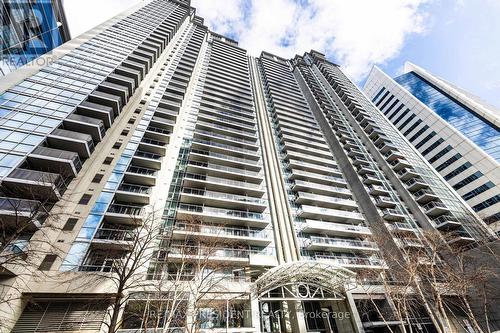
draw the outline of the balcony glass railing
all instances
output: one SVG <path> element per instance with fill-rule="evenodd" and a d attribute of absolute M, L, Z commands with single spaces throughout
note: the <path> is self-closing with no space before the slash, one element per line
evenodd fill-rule
<path fill-rule="evenodd" d="M 140 157 L 157 160 L 159 160 L 161 159 L 161 155 L 148 152 L 137 150 L 135 154 L 135 156 Z"/>
<path fill-rule="evenodd" d="M 155 176 L 157 175 L 157 171 L 153 169 L 142 167 L 130 166 L 127 170 L 127 172 L 144 175 L 151 176 Z"/>
<path fill-rule="evenodd" d="M 345 257 L 327 254 L 315 254 L 311 259 L 322 260 L 330 260 L 338 264 L 343 265 L 353 265 L 374 266 L 386 266 L 383 260 L 377 258 L 355 257 Z"/>
<path fill-rule="evenodd" d="M 102 240 L 125 241 L 132 241 L 134 240 L 136 236 L 136 232 L 132 230 L 109 229 L 105 228 L 101 228 L 99 229 L 98 229 L 94 237 L 96 239 Z"/>
<path fill-rule="evenodd" d="M 230 145 L 220 143 L 212 141 L 200 139 L 198 138 L 194 138 L 193 141 L 194 143 L 198 143 L 221 148 L 238 152 L 251 155 L 258 155 L 259 152 Z"/>
<path fill-rule="evenodd" d="M 172 132 L 168 130 L 156 127 L 150 125 L 150 126 L 147 127 L 147 130 L 150 131 L 162 134 L 170 135 Z"/>
<path fill-rule="evenodd" d="M 125 215 L 142 216 L 144 213 L 144 207 L 140 206 L 121 204 L 111 204 L 108 209 L 109 214 L 110 213 L 121 214 Z"/>
<path fill-rule="evenodd" d="M 368 241 L 342 239 L 325 237 L 312 236 L 309 238 L 312 243 L 317 243 L 321 244 L 338 246 L 343 247 L 343 246 L 348 247 L 361 247 L 365 248 L 376 249 L 377 247 L 376 243 Z"/>
<path fill-rule="evenodd" d="M 143 186 L 134 184 L 123 183 L 118 187 L 118 191 L 122 191 L 134 193 L 143 194 L 150 194 L 151 190 L 151 187 L 147 186 Z"/>
<path fill-rule="evenodd" d="M 222 218 L 239 218 L 255 220 L 264 221 L 269 221 L 270 218 L 268 214 L 252 212 L 219 208 L 188 204 L 180 203 L 178 209 L 196 213 L 218 216 Z"/>
<path fill-rule="evenodd" d="M 259 198 L 232 194 L 213 191 L 209 191 L 201 189 L 184 187 L 182 190 L 182 193 L 196 195 L 204 197 L 218 199 L 235 201 L 245 203 L 257 204 L 264 205 L 266 204 L 266 200 Z"/>
<path fill-rule="evenodd" d="M 218 133 L 210 131 L 207 131 L 199 129 L 195 129 L 195 133 L 204 134 L 206 135 L 224 139 L 237 142 L 243 143 L 249 145 L 256 146 L 256 143 L 249 140 L 247 140 L 236 137 L 225 135 Z"/>
<path fill-rule="evenodd" d="M 435 224 L 439 224 L 447 222 L 460 222 L 455 217 L 447 215 L 442 215 L 444 216 L 440 216 L 432 220 Z"/>
<path fill-rule="evenodd" d="M 184 177 L 188 179 L 191 179 L 203 181 L 215 183 L 223 185 L 235 186 L 239 187 L 248 188 L 259 190 L 261 190 L 262 186 L 258 184 L 247 182 L 242 181 L 232 180 L 200 174 L 186 173 Z"/>
<path fill-rule="evenodd" d="M 212 157 L 217 158 L 233 161 L 241 163 L 250 164 L 258 166 L 262 165 L 261 164 L 260 160 L 254 160 L 237 157 L 225 154 L 217 153 L 210 151 L 201 150 L 197 149 L 191 149 L 191 152 L 194 153 Z"/>
<path fill-rule="evenodd" d="M 146 138 L 144 138 L 140 141 L 143 143 L 159 146 L 161 146 L 162 147 L 167 145 L 167 143 L 162 141 Z"/>
<path fill-rule="evenodd" d="M 208 168 L 224 171 L 240 174 L 248 175 L 251 176 L 260 177 L 263 175 L 259 172 L 254 171 L 238 168 L 230 167 L 218 164 L 202 162 L 191 160 L 189 160 L 187 164 L 197 166 Z"/>
<path fill-rule="evenodd" d="M 188 232 L 197 233 L 201 233 L 210 234 L 218 236 L 230 236 L 258 238 L 270 239 L 272 236 L 272 230 L 254 230 L 246 228 L 229 227 L 188 224 L 184 223 L 176 222 L 174 228 L 174 230 L 184 231 Z"/>
<path fill-rule="evenodd" d="M 253 132 L 244 131 L 229 127 L 216 124 L 200 120 L 198 123 L 200 125 L 208 126 L 214 128 L 220 129 L 226 131 L 236 133 L 247 136 L 252 137 L 256 137 L 256 134 Z"/>
<path fill-rule="evenodd" d="M 426 210 L 429 210 L 433 208 L 442 208 L 446 209 L 447 208 L 442 202 L 436 201 L 432 201 L 422 207 Z"/>

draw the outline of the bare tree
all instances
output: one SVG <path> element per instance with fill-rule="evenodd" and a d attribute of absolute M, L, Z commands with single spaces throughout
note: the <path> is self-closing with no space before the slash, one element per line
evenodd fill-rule
<path fill-rule="evenodd" d="M 222 302 L 219 296 L 227 292 L 228 273 L 233 267 L 224 260 L 222 251 L 234 251 L 243 253 L 239 243 L 222 236 L 222 226 L 204 224 L 201 220 L 192 218 L 186 221 L 178 221 L 163 237 L 163 243 L 161 249 L 154 253 L 151 262 L 148 277 L 152 282 L 152 288 L 148 288 L 146 299 L 136 300 L 131 299 L 125 310 L 123 321 L 134 320 L 141 322 L 141 328 L 156 331 L 159 327 L 165 328 L 183 327 L 190 333 L 199 332 L 201 326 L 200 309 L 204 307 L 219 308 L 218 314 L 226 313 L 226 301 Z M 177 230 L 174 237 L 173 227 Z M 137 305 L 142 302 L 142 306 Z"/>
<path fill-rule="evenodd" d="M 373 271 L 368 271 L 358 274 L 359 285 L 363 286 L 368 276 L 382 284 L 387 298 L 393 304 L 391 314 L 384 313 L 370 290 L 366 290 L 372 306 L 385 323 L 395 317 L 401 324 L 400 329 L 404 332 L 413 330 L 412 324 L 418 324 L 424 308 L 438 332 L 451 332 L 453 325 L 461 324 L 465 318 L 475 332 L 484 333 L 483 329 L 479 322 L 485 322 L 489 328 L 487 315 L 488 291 L 494 289 L 498 280 L 497 270 L 498 264 L 498 258 L 494 251 L 486 244 L 481 244 L 474 253 L 462 247 L 453 247 L 448 245 L 448 241 L 457 236 L 452 233 L 444 237 L 436 232 L 424 232 L 423 236 L 419 242 L 424 242 L 423 246 L 413 246 L 403 247 L 404 260 L 387 251 L 382 251 L 382 255 L 386 261 L 391 262 L 392 266 L 388 271 L 374 275 Z M 477 319 L 477 311 L 473 310 L 471 298 L 475 299 L 476 303 L 482 300 L 484 318 Z M 401 238 L 400 242 L 408 242 L 408 238 Z"/>

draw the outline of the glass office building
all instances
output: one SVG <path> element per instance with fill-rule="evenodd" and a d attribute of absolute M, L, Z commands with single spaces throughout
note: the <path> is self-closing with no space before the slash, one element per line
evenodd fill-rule
<path fill-rule="evenodd" d="M 443 177 L 482 218 L 496 230 L 500 230 L 500 145 L 500 118 L 496 109 L 481 102 L 477 98 L 409 62 L 406 67 L 406 73 L 393 79 L 390 78 L 377 68 L 373 69 L 365 85 L 365 92 L 387 117 L 422 154 Z"/>
<path fill-rule="evenodd" d="M 0 5 L 1 28 L 0 37 L 0 75 L 2 76 L 36 59 L 64 43 L 70 39 L 69 33 L 61 0 L 5 0 Z"/>
<path fill-rule="evenodd" d="M 436 113 L 450 125 L 474 143 L 486 153 L 498 162 L 500 162 L 500 130 L 498 126 L 490 122 L 456 100 L 437 87 L 431 84 L 414 72 L 410 72 L 394 78 L 395 81 L 428 107 Z"/>
<path fill-rule="evenodd" d="M 112 318 L 118 319 L 119 332 L 182 331 L 193 322 L 199 329 L 220 332 L 350 332 L 373 331 L 382 321 L 365 302 L 368 296 L 365 285 L 373 280 L 354 283 L 358 274 L 375 278 L 396 272 L 388 253 L 408 262 L 427 247 L 427 233 L 432 231 L 446 248 L 460 250 L 473 248 L 495 235 L 344 74 L 341 69 L 315 50 L 289 60 L 266 52 L 254 58 L 234 40 L 210 31 L 188 1 L 155 0 L 142 3 L 100 25 L 87 39 L 60 47 L 60 57 L 53 63 L 24 74 L 22 81 L 0 83 L 2 116 L 0 209 L 3 255 L 10 254 L 11 262 L 1 260 L 0 291 L 2 299 L 9 294 L 8 302 L 0 303 L 0 314 L 11 332 L 64 331 L 107 331 Z M 409 323 L 431 332 L 434 325 L 422 307 Z M 392 314 L 382 283 L 377 279 L 376 302 Z M 197 284 L 214 277 L 217 284 L 199 291 Z M 177 299 L 176 311 L 167 311 L 162 306 Z M 128 279 L 120 288 L 116 278 L 122 276 Z M 403 325 L 399 319 L 388 325 Z"/>

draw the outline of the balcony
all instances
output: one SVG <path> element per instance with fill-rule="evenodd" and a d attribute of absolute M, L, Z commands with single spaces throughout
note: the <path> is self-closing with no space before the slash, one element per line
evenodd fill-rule
<path fill-rule="evenodd" d="M 414 193 L 415 198 L 418 203 L 423 204 L 433 201 L 438 199 L 438 197 L 432 190 L 428 189 L 423 189 Z"/>
<path fill-rule="evenodd" d="M 40 201 L 4 197 L 0 197 L 0 217 L 2 230 L 6 230 L 12 228 L 19 229 L 21 226 L 23 231 L 34 231 L 40 228 L 43 221 L 48 214 Z"/>
<path fill-rule="evenodd" d="M 106 128 L 110 128 L 114 121 L 114 117 L 113 108 L 108 106 L 98 104 L 87 101 L 83 101 L 77 108 L 76 113 L 83 116 L 97 119 L 101 120 Z"/>
<path fill-rule="evenodd" d="M 384 188 L 383 186 L 377 185 L 370 185 L 369 187 L 368 185 L 369 193 L 370 195 L 375 196 L 389 196 L 389 191 Z"/>
<path fill-rule="evenodd" d="M 268 246 L 273 240 L 272 230 L 260 230 L 248 228 L 211 225 L 189 224 L 188 223 L 176 222 L 173 228 L 172 234 L 173 240 L 184 240 L 191 235 L 195 235 L 198 238 L 205 238 L 226 239 L 230 242 L 241 243 L 257 246 Z"/>
<path fill-rule="evenodd" d="M 381 185 L 382 183 L 382 181 L 375 175 L 366 174 L 362 176 L 363 182 L 364 184 L 369 185 Z"/>
<path fill-rule="evenodd" d="M 166 152 L 168 142 L 163 141 L 149 138 L 147 137 L 143 137 L 139 144 L 139 148 L 142 150 L 154 153 L 159 155 L 164 156 Z"/>
<path fill-rule="evenodd" d="M 357 148 L 350 148 L 348 152 L 348 156 L 352 158 L 356 156 L 364 156 L 363 152 Z"/>
<path fill-rule="evenodd" d="M 168 257 L 170 261 L 182 260 L 180 261 L 193 260 L 208 260 L 214 262 L 225 262 L 230 263 L 233 265 L 239 265 L 248 266 L 250 263 L 250 258 L 251 250 L 246 249 L 226 248 L 219 248 L 203 247 L 179 245 L 172 245 L 169 249 Z"/>
<path fill-rule="evenodd" d="M 12 171 L 9 175 L 4 178 L 2 185 L 8 192 L 13 193 L 17 196 L 22 196 L 26 198 L 52 202 L 60 200 L 63 194 L 66 189 L 66 185 L 61 175 L 53 173 L 17 168 Z"/>
<path fill-rule="evenodd" d="M 424 189 L 430 187 L 421 179 L 417 178 L 413 178 L 408 181 L 405 182 L 405 184 L 408 190 L 412 192 L 415 192 L 419 190 Z"/>
<path fill-rule="evenodd" d="M 301 231 L 307 233 L 312 233 L 329 235 L 342 236 L 355 236 L 355 237 L 372 235 L 369 228 L 361 225 L 350 224 L 329 222 L 314 220 L 307 219 L 303 225 Z"/>
<path fill-rule="evenodd" d="M 177 211 L 177 220 L 186 220 L 195 216 L 199 217 L 203 222 L 212 223 L 226 223 L 242 225 L 250 227 L 256 227 L 265 228 L 270 222 L 270 218 L 268 214 L 259 213 L 240 210 L 228 209 L 223 208 L 209 207 L 198 205 L 179 203 Z"/>
<path fill-rule="evenodd" d="M 133 157 L 134 161 L 134 165 L 135 164 L 139 166 L 159 170 L 161 167 L 161 160 L 162 156 L 161 155 L 145 151 L 139 150 L 137 150 L 134 155 Z"/>
<path fill-rule="evenodd" d="M 405 216 L 401 211 L 394 209 L 384 209 L 383 211 L 382 209 L 383 218 L 387 221 L 400 221 L 404 219 L 406 217 Z"/>
<path fill-rule="evenodd" d="M 80 158 L 84 159 L 89 158 L 94 149 L 94 143 L 91 136 L 88 134 L 75 132 L 63 129 L 54 129 L 47 137 L 47 142 L 49 146 L 62 150 L 74 152 L 78 154 Z"/>
<path fill-rule="evenodd" d="M 92 246 L 97 249 L 106 250 L 115 250 L 128 251 L 132 250 L 134 242 L 136 238 L 137 234 L 132 230 L 113 229 L 105 228 L 101 228 L 97 230 L 97 231 L 92 241 Z"/>
<path fill-rule="evenodd" d="M 376 145 L 379 150 L 382 154 L 384 154 L 397 149 L 392 143 L 384 142 L 384 143 L 377 145 Z"/>
<path fill-rule="evenodd" d="M 133 183 L 150 186 L 154 186 L 156 183 L 157 170 L 143 167 L 133 166 L 129 166 L 125 173 L 124 180 L 128 182 Z"/>
<path fill-rule="evenodd" d="M 425 213 L 429 216 L 437 216 L 449 213 L 449 209 L 442 203 L 438 201 L 433 201 L 428 203 L 423 206 Z"/>
<path fill-rule="evenodd" d="M 116 193 L 116 197 L 119 201 L 128 202 L 135 204 L 149 204 L 149 196 L 151 192 L 151 187 L 147 186 L 128 183 L 122 183 L 118 188 Z"/>
<path fill-rule="evenodd" d="M 294 184 L 292 186 L 292 190 L 297 192 L 301 191 L 306 192 L 311 192 L 316 194 L 325 195 L 333 195 L 338 197 L 347 198 L 352 197 L 352 193 L 349 189 L 325 185 L 299 180 L 295 180 Z"/>
<path fill-rule="evenodd" d="M 107 211 L 105 215 L 107 221 L 111 223 L 117 224 L 132 225 L 141 225 L 144 221 L 145 216 L 144 206 L 125 204 L 118 203 L 114 203 L 109 206 Z"/>
<path fill-rule="evenodd" d="M 358 165 L 362 165 L 365 166 L 370 165 L 370 162 L 364 157 L 359 156 L 355 156 L 351 158 L 353 160 L 352 164 L 358 166 Z"/>
<path fill-rule="evenodd" d="M 418 177 L 418 175 L 413 169 L 409 168 L 396 172 L 400 179 L 400 180 L 405 181 Z"/>
<path fill-rule="evenodd" d="M 403 249 L 422 248 L 424 247 L 424 244 L 419 240 L 415 238 L 402 238 L 400 239 L 396 239 L 396 244 Z"/>
<path fill-rule="evenodd" d="M 465 231 L 459 230 L 451 232 L 448 236 L 447 234 L 447 243 L 451 246 L 465 246 L 475 242 L 475 240 L 470 234 Z"/>
<path fill-rule="evenodd" d="M 406 222 L 395 222 L 388 224 L 387 227 L 389 230 L 398 233 L 413 233 L 415 232 L 415 228 L 410 224 Z"/>
<path fill-rule="evenodd" d="M 360 223 L 364 221 L 362 214 L 355 212 L 313 206 L 306 205 L 302 205 L 300 209 L 297 212 L 297 216 L 307 219 L 313 219 L 327 221 L 335 222 L 352 223 Z"/>
<path fill-rule="evenodd" d="M 395 202 L 389 197 L 384 197 L 382 196 L 375 199 L 376 206 L 380 208 L 392 208 L 396 207 L 396 202 Z"/>
<path fill-rule="evenodd" d="M 411 167 L 411 164 L 407 161 L 404 159 L 397 159 L 389 163 L 394 171 L 399 171 L 403 169 Z"/>
<path fill-rule="evenodd" d="M 399 151 L 395 150 L 389 152 L 385 154 L 384 155 L 385 159 L 386 157 L 386 161 L 391 162 L 401 159 L 405 158 L 404 157 Z"/>
<path fill-rule="evenodd" d="M 318 204 L 324 207 L 329 208 L 344 208 L 353 209 L 357 207 L 356 201 L 346 199 L 320 195 L 306 192 L 298 192 L 296 197 L 295 202 L 299 204 L 314 205 Z"/>
<path fill-rule="evenodd" d="M 212 151 L 195 149 L 191 149 L 190 158 L 191 159 L 197 160 L 205 162 L 212 162 L 217 164 L 221 164 L 235 168 L 245 169 L 255 171 L 260 171 L 262 163 L 258 160 L 247 159 L 226 154 L 217 153 Z"/>
<path fill-rule="evenodd" d="M 102 120 L 73 113 L 66 117 L 63 122 L 64 128 L 73 131 L 87 134 L 91 136 L 94 142 L 99 142 L 103 139 L 106 130 L 104 124 Z"/>
<path fill-rule="evenodd" d="M 302 170 L 315 173 L 328 175 L 333 173 L 334 174 L 339 173 L 339 169 L 332 167 L 328 167 L 306 162 L 301 161 L 293 159 L 290 159 L 288 162 L 289 167 L 295 170 Z"/>
<path fill-rule="evenodd" d="M 224 192 L 212 191 L 204 189 L 192 188 L 184 187 L 180 194 L 180 201 L 184 203 L 201 205 L 205 204 L 211 206 L 215 206 L 223 208 L 229 208 L 241 210 L 249 210 L 259 212 L 263 212 L 267 207 L 265 199 L 244 195 L 240 195 Z"/>
<path fill-rule="evenodd" d="M 211 176 L 220 177 L 243 181 L 257 184 L 261 183 L 263 178 L 263 174 L 257 171 L 234 167 L 221 164 L 203 161 L 195 160 L 199 157 L 191 156 L 186 167 L 186 172 L 193 173 L 206 174 Z"/>
<path fill-rule="evenodd" d="M 326 261 L 348 268 L 362 268 L 383 269 L 387 269 L 385 262 L 381 259 L 377 258 L 363 257 L 358 257 L 354 256 L 350 257 L 334 255 L 325 253 L 326 254 L 321 254 L 317 253 L 311 258 L 319 261 Z"/>
<path fill-rule="evenodd" d="M 198 149 L 204 150 L 208 150 L 223 154 L 232 154 L 239 157 L 243 157 L 250 160 L 257 161 L 259 158 L 258 151 L 251 150 L 221 143 L 214 141 L 205 140 L 198 138 L 194 138 L 192 142 L 193 142 L 193 148 Z"/>
<path fill-rule="evenodd" d="M 74 152 L 38 146 L 27 156 L 27 160 L 32 168 L 47 171 L 56 174 L 60 174 L 66 177 L 75 177 L 81 169 L 82 165 L 78 154 Z"/>
<path fill-rule="evenodd" d="M 358 174 L 361 175 L 365 175 L 369 174 L 374 175 L 376 173 L 374 169 L 370 167 L 360 166 L 362 167 L 358 167 Z"/>
<path fill-rule="evenodd" d="M 292 170 L 292 174 L 290 175 L 290 179 L 301 179 L 305 181 L 332 186 L 347 187 L 347 182 L 342 178 L 339 172 L 339 176 L 319 174 L 318 173 L 310 172 L 299 170 Z"/>
<path fill-rule="evenodd" d="M 201 174 L 185 173 L 182 186 L 195 188 L 202 187 L 209 190 L 220 192 L 224 192 L 261 197 L 265 193 L 265 189 L 259 184 L 251 182 L 241 181 L 228 179 L 226 178 L 210 176 L 205 174 Z"/>
<path fill-rule="evenodd" d="M 172 131 L 169 129 L 162 128 L 158 127 L 152 125 L 153 121 L 151 121 L 151 123 L 147 128 L 145 134 L 146 137 L 156 140 L 165 142 L 169 142 Z"/>
<path fill-rule="evenodd" d="M 455 230 L 461 227 L 462 224 L 455 218 L 451 216 L 447 215 L 443 215 L 433 219 L 432 221 L 437 229 L 442 230 L 448 231 L 451 230 Z"/>
<path fill-rule="evenodd" d="M 311 236 L 307 241 L 307 250 L 316 250 L 339 251 L 341 252 L 350 251 L 371 252 L 378 251 L 376 243 L 368 241 L 354 240 L 338 238 Z"/>

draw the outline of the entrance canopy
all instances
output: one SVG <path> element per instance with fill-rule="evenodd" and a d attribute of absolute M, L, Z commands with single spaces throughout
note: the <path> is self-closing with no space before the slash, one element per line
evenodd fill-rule
<path fill-rule="evenodd" d="M 257 279 L 254 284 L 254 293 L 259 297 L 277 288 L 293 285 L 299 286 L 304 285 L 311 285 L 320 288 L 326 292 L 337 295 L 341 295 L 345 294 L 345 285 L 353 281 L 356 274 L 348 269 L 332 264 L 324 262 L 312 261 L 300 261 L 288 263 L 272 268 Z"/>

